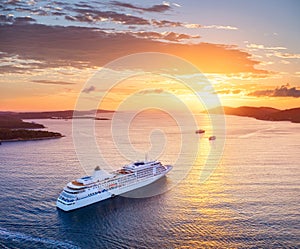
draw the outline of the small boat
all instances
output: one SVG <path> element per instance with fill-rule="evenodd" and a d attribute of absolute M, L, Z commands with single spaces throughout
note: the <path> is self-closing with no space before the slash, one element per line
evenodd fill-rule
<path fill-rule="evenodd" d="M 209 139 L 210 141 L 215 140 L 216 140 L 216 136 L 210 136 Z"/>
<path fill-rule="evenodd" d="M 196 130 L 195 133 L 197 134 L 201 134 L 205 133 L 205 130 L 199 129 L 200 130 Z"/>

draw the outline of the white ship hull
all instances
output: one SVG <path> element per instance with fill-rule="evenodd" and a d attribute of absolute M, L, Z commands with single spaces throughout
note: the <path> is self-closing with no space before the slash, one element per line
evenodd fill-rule
<path fill-rule="evenodd" d="M 112 189 L 108 191 L 96 194 L 96 195 L 77 200 L 71 203 L 62 203 L 61 201 L 57 200 L 56 205 L 58 208 L 64 211 L 69 211 L 84 207 L 93 204 L 107 199 L 115 196 L 120 195 L 133 190 L 143 187 L 152 183 L 165 176 L 172 168 L 173 167 L 169 167 L 166 171 L 161 174 L 151 177 L 147 179 L 142 179 L 130 185 L 113 189 Z"/>

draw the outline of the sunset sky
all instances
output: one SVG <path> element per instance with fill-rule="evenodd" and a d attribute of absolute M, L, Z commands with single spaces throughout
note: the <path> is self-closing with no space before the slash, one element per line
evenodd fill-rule
<path fill-rule="evenodd" d="M 248 1 L 238 0 L 186 1 L 180 0 L 172 1 L 82 1 L 62 0 L 56 1 L 10 0 L 0 2 L 0 56 L 1 73 L 0 110 L 23 111 L 59 110 L 74 109 L 79 93 L 83 90 L 86 95 L 96 92 L 99 86 L 87 89 L 85 82 L 106 64 L 120 57 L 134 53 L 153 52 L 167 53 L 183 58 L 197 67 L 209 79 L 215 90 L 209 94 L 218 94 L 222 104 L 226 106 L 269 106 L 281 109 L 300 107 L 300 20 L 299 16 L 300 0 L 261 1 L 257 0 Z M 112 90 L 110 100 L 103 107 L 107 109 L 115 109 L 119 102 L 134 91 L 141 90 L 145 94 L 161 94 L 165 91 L 193 100 L 194 96 L 179 85 L 168 81 L 148 79 L 132 81 Z"/>

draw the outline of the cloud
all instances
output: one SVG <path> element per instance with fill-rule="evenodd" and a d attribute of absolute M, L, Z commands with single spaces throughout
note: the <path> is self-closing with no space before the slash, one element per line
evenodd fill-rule
<path fill-rule="evenodd" d="M 58 16 L 62 16 L 67 14 L 63 12 L 53 11 L 55 12 L 50 12 L 53 14 L 51 15 Z"/>
<path fill-rule="evenodd" d="M 193 24 L 176 21 L 152 19 L 147 19 L 143 16 L 139 16 L 130 14 L 122 13 L 112 10 L 108 11 L 100 10 L 91 6 L 87 4 L 75 4 L 75 8 L 73 7 L 67 7 L 70 13 L 65 15 L 65 19 L 69 21 L 73 21 L 86 23 L 109 22 L 114 22 L 115 24 L 130 25 L 133 27 L 132 25 L 142 25 L 158 27 L 160 28 L 165 27 L 184 27 L 190 29 L 200 28 L 211 29 L 236 30 L 238 29 L 237 27 L 221 25 L 211 25 L 205 26 L 198 24 Z M 130 3 L 122 3 L 118 1 L 111 2 L 113 6 L 124 7 L 132 9 L 141 11 L 156 12 L 162 12 L 171 8 L 169 4 L 165 2 L 159 5 L 154 5 L 151 7 L 146 8 L 137 6 Z"/>
<path fill-rule="evenodd" d="M 182 7 L 180 4 L 176 3 L 172 3 L 172 5 L 174 5 L 176 7 Z"/>
<path fill-rule="evenodd" d="M 164 90 L 159 88 L 155 88 L 157 89 L 151 89 L 143 90 L 139 92 L 137 93 L 141 95 L 152 94 L 160 94 L 164 92 Z"/>
<path fill-rule="evenodd" d="M 200 36 L 192 36 L 185 34 L 180 34 L 172 32 L 169 32 L 165 34 L 164 38 L 165 40 L 174 41 L 178 41 L 186 39 L 196 38 L 200 38 Z"/>
<path fill-rule="evenodd" d="M 238 30 L 238 28 L 233 26 L 225 25 L 227 26 L 221 25 L 204 25 L 192 23 L 182 23 L 181 26 L 182 26 L 189 29 L 197 29 L 195 28 L 209 29 L 226 30 Z"/>
<path fill-rule="evenodd" d="M 235 30 L 238 28 L 228 25 L 209 25 L 205 26 L 198 24 L 193 24 L 168 20 L 148 19 L 144 17 L 143 12 L 147 12 L 162 13 L 171 10 L 173 6 L 180 7 L 180 5 L 175 3 L 165 2 L 148 7 L 144 7 L 131 3 L 125 3 L 120 1 L 104 2 L 97 1 L 89 2 L 69 3 L 65 3 L 57 1 L 53 1 L 50 5 L 48 2 L 42 2 L 38 4 L 34 1 L 21 1 L 14 0 L 10 1 L 7 1 L 5 6 L 10 6 L 9 9 L 0 4 L 0 9 L 3 11 L 7 11 L 38 16 L 49 16 L 57 20 L 62 21 L 61 16 L 71 22 L 79 22 L 91 24 L 102 22 L 112 23 L 120 25 L 131 25 L 131 27 L 144 25 L 145 26 L 152 26 L 161 28 L 164 27 L 184 27 L 190 29 L 199 28 L 212 29 Z M 134 10 L 138 11 L 138 15 L 134 15 L 122 12 L 122 8 Z M 4 17 L 4 15 L 0 17 L 0 22 L 13 22 L 13 20 Z M 25 19 L 22 21 L 31 21 Z"/>
<path fill-rule="evenodd" d="M 66 20 L 73 21 L 79 21 L 77 18 L 69 15 L 66 15 L 65 18 Z"/>
<path fill-rule="evenodd" d="M 0 10 L 8 12 L 24 14 L 28 13 L 29 15 L 42 16 L 52 16 L 50 15 L 57 16 L 64 15 L 63 8 L 59 7 L 60 3 L 53 1 L 50 4 L 44 1 L 39 1 L 39 5 L 37 5 L 35 1 L 29 1 L 16 1 L 17 4 L 6 3 L 5 7 L 3 5 L 0 5 Z M 8 6 L 10 7 L 6 8 Z"/>
<path fill-rule="evenodd" d="M 88 94 L 95 91 L 96 90 L 95 86 L 92 86 L 88 87 L 81 91 L 84 93 L 87 93 Z"/>
<path fill-rule="evenodd" d="M 14 22 L 14 17 L 11 15 L 6 15 L 0 14 L 0 23 L 10 23 Z"/>
<path fill-rule="evenodd" d="M 13 23 L 20 24 L 25 23 L 36 22 L 36 19 L 33 18 L 29 16 L 21 17 L 15 17 L 12 15 L 5 15 L 1 14 L 0 17 L 0 23 Z"/>
<path fill-rule="evenodd" d="M 180 22 L 177 22 L 165 20 L 157 20 L 153 19 L 152 18 L 151 23 L 153 26 L 162 27 L 180 27 L 184 26 L 184 24 Z"/>
<path fill-rule="evenodd" d="M 6 4 L 13 5 L 22 5 L 21 1 L 19 0 L 8 0 L 4 3 Z"/>
<path fill-rule="evenodd" d="M 233 95 L 234 94 L 238 94 L 242 92 L 240 89 L 235 89 L 237 90 L 232 90 Z"/>
<path fill-rule="evenodd" d="M 238 94 L 242 92 L 240 89 L 233 90 L 231 89 L 222 89 L 224 90 L 219 90 L 214 93 L 218 94 L 229 95 L 235 94 Z"/>
<path fill-rule="evenodd" d="M 29 71 L 30 70 L 21 67 L 15 66 L 5 65 L 1 65 L 0 68 L 0 74 L 6 73 L 23 74 Z M 33 66 L 33 68 L 31 70 L 35 68 Z"/>
<path fill-rule="evenodd" d="M 143 18 L 139 17 L 116 12 L 114 11 L 102 11 L 88 8 L 84 9 L 77 8 L 72 10 L 79 14 L 74 16 L 68 15 L 67 19 L 72 21 L 85 22 L 91 23 L 92 22 L 112 21 L 118 23 L 129 25 L 150 25 L 149 21 Z"/>
<path fill-rule="evenodd" d="M 247 95 L 251 96 L 255 96 L 262 97 L 260 96 L 278 97 L 293 97 L 297 98 L 300 97 L 300 90 L 296 89 L 296 87 L 290 87 L 290 85 L 288 83 L 287 85 L 283 85 L 274 89 L 259 90 L 252 92 Z"/>
<path fill-rule="evenodd" d="M 0 58 L 0 73 L 10 72 L 11 73 L 23 73 L 27 72 L 31 70 L 43 68 L 44 62 L 42 61 L 37 60 L 28 58 L 29 59 L 23 59 L 19 56 L 14 54 L 9 55 L 8 53 L 2 52 L 1 51 Z"/>
<path fill-rule="evenodd" d="M 144 18 L 136 16 L 120 13 L 113 11 L 102 11 L 91 9 L 73 9 L 78 15 L 66 15 L 65 18 L 66 20 L 80 22 L 88 23 L 103 22 L 114 22 L 118 24 L 129 25 L 150 25 L 158 27 L 183 27 L 186 25 L 180 22 L 164 20 L 158 20 L 154 19 L 148 20 Z"/>
<path fill-rule="evenodd" d="M 75 83 L 62 81 L 58 81 L 44 80 L 31 80 L 31 82 L 40 84 L 44 84 L 57 85 L 73 85 L 77 83 Z"/>
<path fill-rule="evenodd" d="M 15 23 L 23 23 L 32 22 L 36 22 L 36 21 L 35 19 L 28 16 L 24 17 L 18 17 L 14 18 Z"/>
<path fill-rule="evenodd" d="M 134 53 L 147 52 L 157 52 L 166 53 L 181 57 L 189 61 L 205 73 L 244 73 L 267 74 L 268 71 L 256 69 L 255 67 L 259 62 L 252 59 L 250 54 L 240 50 L 236 47 L 222 44 L 218 44 L 202 43 L 194 44 L 172 43 L 158 40 L 152 37 L 137 37 L 137 34 L 130 31 L 126 32 L 108 32 L 104 30 L 93 28 L 76 27 L 50 26 L 38 24 L 28 24 L 18 25 L 13 24 L 0 26 L 1 36 L 0 43 L 1 50 L 9 57 L 17 54 L 23 60 L 33 59 L 40 62 L 35 64 L 35 68 L 49 68 L 65 66 L 70 66 L 78 68 L 95 67 L 100 67 L 111 61 L 120 57 Z M 164 38 L 169 40 L 189 38 L 183 34 L 178 34 L 172 33 L 166 33 Z M 10 68 L 2 68 L 2 72 L 13 70 L 14 65 L 10 63 Z"/>
<path fill-rule="evenodd" d="M 171 9 L 170 5 L 169 5 L 165 3 L 157 5 L 154 5 L 150 7 L 142 7 L 134 5 L 130 3 L 123 3 L 118 1 L 114 1 L 113 0 L 112 5 L 120 7 L 128 8 L 130 9 L 137 10 L 145 12 L 159 12 L 159 13 L 167 11 Z"/>
<path fill-rule="evenodd" d="M 143 31 L 139 32 L 134 32 L 131 34 L 137 37 L 142 37 L 144 38 L 156 40 L 157 39 L 169 41 L 178 42 L 184 40 L 198 38 L 200 38 L 200 36 L 196 35 L 197 36 L 192 36 L 190 35 L 172 32 L 166 32 L 160 33 L 152 31 L 146 32 Z"/>
<path fill-rule="evenodd" d="M 190 29 L 200 28 L 203 26 L 199 24 L 187 23 L 188 24 L 183 24 L 183 26 Z"/>
<path fill-rule="evenodd" d="M 85 8 L 91 8 L 92 10 L 93 6 L 90 5 L 85 3 L 80 4 L 79 2 L 79 4 L 75 4 L 76 7 Z"/>
<path fill-rule="evenodd" d="M 273 55 L 280 58 L 289 59 L 300 59 L 300 54 L 291 53 L 287 53 L 275 52 Z"/>
<path fill-rule="evenodd" d="M 38 8 L 31 6 L 29 7 L 19 7 L 15 8 L 15 12 L 16 11 L 20 13 L 29 13 L 31 15 L 45 16 L 49 16 L 51 14 L 50 12 L 45 10 L 41 7 L 42 8 Z"/>
<path fill-rule="evenodd" d="M 200 26 L 201 28 L 210 29 L 215 29 L 230 30 L 238 30 L 238 29 L 237 27 L 226 25 L 228 26 L 218 25 L 210 25 L 206 26 Z"/>
<path fill-rule="evenodd" d="M 283 64 L 287 65 L 291 63 L 290 62 L 286 60 L 281 60 L 280 63 Z"/>
<path fill-rule="evenodd" d="M 267 47 L 261 44 L 257 44 L 251 43 L 252 44 L 247 44 L 246 47 L 251 49 L 255 49 L 270 50 L 284 50 L 287 48 L 278 46 L 276 47 Z"/>

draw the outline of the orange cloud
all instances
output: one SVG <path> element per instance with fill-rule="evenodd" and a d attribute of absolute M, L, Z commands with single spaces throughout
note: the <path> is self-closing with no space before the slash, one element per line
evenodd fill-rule
<path fill-rule="evenodd" d="M 262 73 L 269 73 L 265 70 L 259 70 L 254 67 L 259 64 L 259 61 L 256 61 L 250 58 L 251 56 L 249 53 L 241 51 L 235 47 L 221 44 L 200 43 L 198 44 L 184 46 L 186 45 L 169 46 L 165 51 L 183 58 L 189 61 L 197 66 L 202 72 L 209 73 L 237 73 L 246 72 L 259 74 Z"/>
<path fill-rule="evenodd" d="M 258 90 L 250 93 L 249 96 L 255 96 L 262 97 L 260 96 L 278 97 L 290 97 L 299 98 L 300 96 L 300 90 L 299 90 L 295 87 L 290 87 L 290 85 L 288 84 L 286 85 L 282 85 L 281 87 L 277 87 L 274 89 L 272 89 Z"/>
<path fill-rule="evenodd" d="M 171 54 L 184 58 L 199 68 L 202 72 L 209 73 L 248 73 L 265 74 L 269 72 L 257 69 L 254 67 L 260 63 L 252 59 L 249 53 L 239 50 L 237 47 L 220 44 L 199 43 L 197 44 L 186 44 L 166 42 L 136 37 L 131 32 L 111 33 L 98 29 L 78 27 L 48 26 L 44 25 L 32 24 L 16 25 L 3 25 L 0 27 L 1 35 L 0 46 L 6 57 L 18 54 L 22 60 L 34 59 L 40 61 L 36 68 L 51 68 L 65 66 L 67 65 L 79 68 L 88 67 L 100 67 L 113 60 L 126 55 L 134 53 L 149 52 L 159 52 Z M 15 70 L 14 65 L 11 65 L 5 68 L 6 72 Z M 23 70 L 20 66 L 17 70 Z"/>

